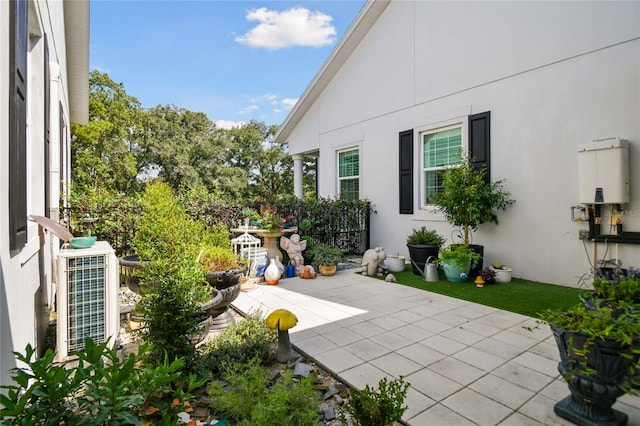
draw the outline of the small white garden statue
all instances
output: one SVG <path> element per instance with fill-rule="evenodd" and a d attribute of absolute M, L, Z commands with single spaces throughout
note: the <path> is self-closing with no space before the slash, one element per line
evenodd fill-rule
<path fill-rule="evenodd" d="M 307 240 L 300 240 L 300 236 L 297 234 L 293 234 L 290 239 L 284 236 L 280 237 L 280 247 L 287 252 L 289 258 L 291 262 L 295 267 L 297 277 L 303 272 L 304 264 L 304 259 L 302 253 L 307 247 Z"/>
<path fill-rule="evenodd" d="M 383 247 L 375 247 L 377 248 L 368 249 L 364 254 L 362 260 L 362 272 L 364 275 L 373 276 L 377 275 L 378 273 L 382 273 L 382 269 L 379 265 L 386 259 L 386 255 L 384 251 Z"/>

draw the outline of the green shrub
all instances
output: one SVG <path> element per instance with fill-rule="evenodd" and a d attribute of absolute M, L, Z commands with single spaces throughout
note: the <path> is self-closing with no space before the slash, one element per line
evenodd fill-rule
<path fill-rule="evenodd" d="M 16 359 L 26 364 L 28 368 L 14 368 L 12 377 L 15 384 L 1 387 L 7 390 L 6 395 L 0 395 L 0 423 L 10 425 L 111 425 L 137 425 L 145 421 L 162 420 L 162 424 L 177 425 L 177 413 L 186 409 L 186 403 L 194 389 L 202 385 L 191 376 L 184 387 L 175 384 L 186 381 L 180 372 L 183 362 L 180 358 L 170 363 L 165 359 L 162 363 L 139 365 L 149 346 L 141 346 L 138 352 L 120 360 L 116 349 L 109 349 L 106 343 L 97 345 L 90 339 L 85 339 L 85 351 L 73 353 L 78 357 L 78 365 L 73 369 L 53 362 L 56 353 L 49 349 L 42 358 L 34 358 L 35 350 L 28 344 L 24 355 L 15 352 Z"/>
<path fill-rule="evenodd" d="M 242 321 L 232 324 L 214 339 L 201 346 L 199 350 L 198 373 L 204 377 L 219 378 L 225 370 L 235 364 L 245 364 L 252 358 L 257 360 L 262 365 L 267 366 L 272 364 L 275 360 L 275 352 L 274 345 L 277 340 L 277 331 L 268 328 L 259 311 L 250 314 Z"/>
<path fill-rule="evenodd" d="M 319 397 L 312 388 L 313 380 L 312 376 L 300 379 L 294 379 L 292 370 L 284 371 L 275 383 L 271 381 L 269 369 L 261 366 L 255 360 L 246 365 L 236 364 L 227 370 L 224 379 L 233 391 L 226 392 L 219 383 L 212 388 L 212 395 L 215 399 L 213 408 L 220 413 L 233 419 L 238 426 L 265 425 L 292 426 L 314 426 L 320 424 L 316 410 L 319 404 Z"/>
<path fill-rule="evenodd" d="M 409 386 L 401 375 L 400 379 L 389 381 L 385 377 L 379 381 L 377 391 L 366 385 L 365 389 L 360 391 L 352 391 L 350 403 L 346 407 L 346 411 L 356 420 L 358 425 L 363 426 L 388 426 L 401 419 L 407 408 L 402 406 Z M 341 421 L 345 424 L 349 424 L 343 412 L 341 414 Z"/>

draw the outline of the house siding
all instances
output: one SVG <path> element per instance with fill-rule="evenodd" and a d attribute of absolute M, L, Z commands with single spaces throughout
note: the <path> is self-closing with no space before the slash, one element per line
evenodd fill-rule
<path fill-rule="evenodd" d="M 404 239 L 412 229 L 423 225 L 443 233 L 451 243 L 452 229 L 439 213 L 421 208 L 420 131 L 460 121 L 466 133 L 468 115 L 491 111 L 491 179 L 506 179 L 505 187 L 518 202 L 499 215 L 500 225 L 484 224 L 473 236 L 474 243 L 485 245 L 485 265 L 496 260 L 514 267 L 514 276 L 575 287 L 579 276 L 588 271 L 592 247 L 578 239 L 578 232 L 586 226 L 570 221 L 570 207 L 578 203 L 578 146 L 596 138 L 620 137 L 630 142 L 631 174 L 631 203 L 623 220 L 626 231 L 640 231 L 640 127 L 640 2 L 450 2 L 392 1 L 300 121 L 294 124 L 287 139 L 291 154 L 320 151 L 319 196 L 335 196 L 335 149 L 358 142 L 361 152 L 361 197 L 372 201 L 371 246 L 384 246 L 387 252 L 408 255 Z M 398 133 L 414 128 L 414 215 L 398 213 Z M 609 246 L 608 257 L 618 256 L 627 265 L 640 265 L 640 245 Z M 598 258 L 605 253 L 605 245 L 598 245 Z"/>
<path fill-rule="evenodd" d="M 87 48 L 75 57 L 88 59 L 88 1 L 66 2 L 28 1 L 29 23 L 29 39 L 27 82 L 27 156 L 25 165 L 27 174 L 27 215 L 49 216 L 54 220 L 58 219 L 58 205 L 60 201 L 60 179 L 69 179 L 68 166 L 60 157 L 69 155 L 70 129 L 60 123 L 70 123 L 70 106 L 76 98 L 69 95 L 68 54 L 66 44 L 69 40 L 68 25 L 84 20 L 78 39 L 69 38 Z M 11 369 L 17 366 L 13 351 L 23 352 L 28 343 L 42 352 L 49 318 L 49 309 L 53 306 L 55 290 L 53 262 L 59 250 L 60 242 L 48 232 L 44 232 L 35 222 L 27 221 L 27 243 L 18 250 L 10 251 L 9 218 L 11 206 L 9 202 L 9 170 L 22 165 L 9 163 L 9 100 L 12 95 L 9 89 L 9 27 L 10 1 L 1 1 L 0 6 L 0 79 L 0 118 L 5 125 L 0 126 L 0 359 L 0 385 L 11 383 Z M 88 68 L 79 74 L 87 77 L 74 81 L 88 93 Z M 72 10 L 80 13 L 65 23 L 65 13 Z M 49 96 L 45 96 L 46 84 L 49 88 Z M 48 115 L 45 100 L 49 98 Z M 87 116 L 80 106 L 81 116 Z"/>

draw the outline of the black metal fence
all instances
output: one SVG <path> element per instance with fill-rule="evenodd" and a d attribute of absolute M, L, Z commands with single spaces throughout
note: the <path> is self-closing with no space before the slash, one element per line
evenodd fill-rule
<path fill-rule="evenodd" d="M 310 201 L 302 201 L 292 197 L 277 203 L 278 214 L 282 216 L 294 215 L 299 225 L 305 218 L 311 225 L 308 231 L 299 233 L 313 238 L 314 242 L 342 248 L 350 255 L 361 255 L 369 247 L 370 235 L 370 203 L 365 200 L 340 200 L 322 199 Z M 77 205 L 67 212 L 71 217 L 71 232 L 77 236 L 86 235 L 89 227 L 78 219 L 85 217 L 98 218 L 91 225 L 91 233 L 101 240 L 109 241 L 119 255 L 130 254 L 132 241 L 136 228 L 136 219 L 141 211 L 139 203 L 135 199 L 127 198 L 118 200 L 108 200 L 90 205 Z M 211 228 L 220 222 L 228 226 L 235 226 L 240 220 L 244 205 L 219 203 L 214 201 L 197 201 L 184 199 L 187 211 L 196 219 L 204 221 Z M 252 203 L 258 211 L 261 203 Z"/>

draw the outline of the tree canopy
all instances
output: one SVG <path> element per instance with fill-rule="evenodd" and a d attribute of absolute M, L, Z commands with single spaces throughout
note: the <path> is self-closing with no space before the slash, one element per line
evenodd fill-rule
<path fill-rule="evenodd" d="M 135 97 L 126 93 L 123 83 L 116 83 L 107 74 L 94 70 L 90 75 L 89 124 L 72 126 L 72 194 L 75 199 L 110 197 L 114 194 L 138 194 L 146 180 L 159 178 L 176 190 L 192 189 L 209 193 L 229 201 L 246 203 L 257 200 L 272 202 L 293 193 L 293 163 L 286 146 L 272 141 L 278 127 L 253 120 L 243 125 L 229 129 L 220 128 L 202 112 L 195 112 L 173 105 L 159 105 L 145 110 Z"/>

